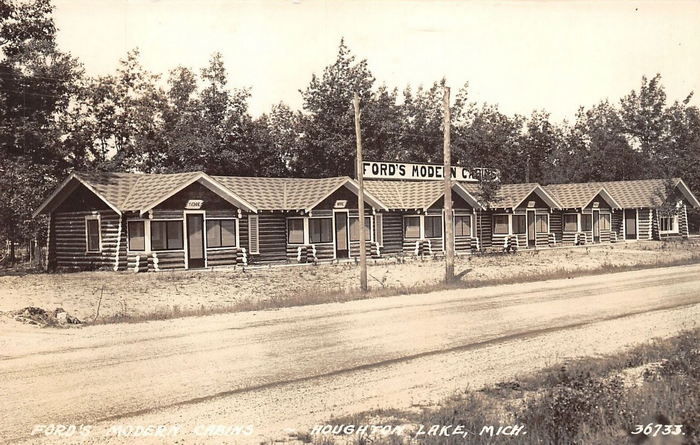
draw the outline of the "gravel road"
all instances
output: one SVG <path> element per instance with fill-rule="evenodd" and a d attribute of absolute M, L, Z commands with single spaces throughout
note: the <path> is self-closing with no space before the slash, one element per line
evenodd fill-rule
<path fill-rule="evenodd" d="M 259 441 L 284 436 L 286 430 L 305 430 L 333 415 L 347 414 L 377 407 L 405 407 L 434 403 L 460 389 L 477 388 L 574 357 L 614 352 L 656 337 L 666 337 L 696 325 L 700 319 L 700 265 L 694 265 L 534 283 L 452 291 L 266 311 L 133 324 L 95 326 L 79 329 L 37 329 L 6 321 L 0 323 L 0 440 L 57 443 L 57 437 L 30 436 L 36 424 L 92 425 L 92 433 L 84 438 L 68 437 L 66 443 L 144 442 L 143 438 L 104 437 L 105 430 L 115 425 L 176 425 L 181 429 L 178 437 L 156 438 L 149 442 L 185 443 Z M 209 425 L 253 425 L 252 436 L 217 437 L 193 435 Z"/>

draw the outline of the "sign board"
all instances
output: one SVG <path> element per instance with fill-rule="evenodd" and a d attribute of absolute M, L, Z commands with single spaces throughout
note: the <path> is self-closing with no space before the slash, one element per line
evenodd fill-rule
<path fill-rule="evenodd" d="M 442 165 L 426 164 L 400 163 L 385 162 L 363 161 L 363 177 L 366 179 L 386 179 L 409 180 L 440 180 L 444 179 L 444 169 Z M 451 178 L 456 181 L 475 182 L 479 182 L 484 175 L 493 175 L 494 179 L 498 179 L 499 171 L 494 169 L 476 168 L 470 169 L 465 167 L 455 166 L 451 166 Z"/>
<path fill-rule="evenodd" d="M 191 199 L 193 200 L 188 200 L 186 204 L 185 209 L 192 210 L 202 209 L 201 208 L 203 204 L 203 200 L 197 200 Z"/>

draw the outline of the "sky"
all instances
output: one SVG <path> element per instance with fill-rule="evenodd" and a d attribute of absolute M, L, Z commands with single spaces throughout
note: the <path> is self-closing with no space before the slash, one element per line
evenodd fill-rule
<path fill-rule="evenodd" d="M 197 70 L 206 65 L 212 53 L 222 52 L 232 87 L 251 87 L 250 111 L 255 117 L 282 101 L 294 108 L 301 108 L 300 90 L 307 86 L 313 73 L 319 74 L 334 61 L 341 37 L 357 57 L 366 59 L 378 83 L 402 90 L 407 84 L 428 86 L 445 76 L 454 92 L 467 81 L 472 101 L 496 104 L 506 113 L 530 114 L 533 110 L 546 109 L 556 120 L 573 119 L 579 106 L 591 106 L 606 98 L 615 101 L 640 85 L 643 74 L 650 77 L 660 72 L 669 100 L 683 100 L 691 90 L 700 93 L 700 1 L 522 1 L 266 0 L 54 0 L 59 46 L 80 59 L 89 75 L 110 74 L 130 49 L 139 48 L 143 65 L 152 72 L 165 73 L 180 64 Z M 700 105 L 700 98 L 694 97 L 691 103 Z"/>

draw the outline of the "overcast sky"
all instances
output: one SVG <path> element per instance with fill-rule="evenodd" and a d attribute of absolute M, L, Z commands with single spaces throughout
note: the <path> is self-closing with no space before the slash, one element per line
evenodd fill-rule
<path fill-rule="evenodd" d="M 691 91 L 700 92 L 700 1 L 673 2 L 505 1 L 500 2 L 284 0 L 247 1 L 181 0 L 55 0 L 60 47 L 81 59 L 89 75 L 113 73 L 119 60 L 132 48 L 139 47 L 145 67 L 161 74 L 178 65 L 200 69 L 216 50 L 223 54 L 232 87 L 252 87 L 251 112 L 256 116 L 282 100 L 297 109 L 302 104 L 298 90 L 306 86 L 312 75 L 333 62 L 341 36 L 356 56 L 366 59 L 378 82 L 402 89 L 406 85 L 429 85 L 445 76 L 454 90 L 468 80 L 473 101 L 497 103 L 504 112 L 528 114 L 534 109 L 547 109 L 557 119 L 572 118 L 580 105 L 589 106 L 605 98 L 617 101 L 622 95 L 639 86 L 642 75 L 662 74 L 669 98 L 681 100 Z"/>

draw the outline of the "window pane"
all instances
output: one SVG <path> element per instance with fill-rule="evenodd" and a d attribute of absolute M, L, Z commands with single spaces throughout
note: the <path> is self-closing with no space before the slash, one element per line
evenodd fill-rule
<path fill-rule="evenodd" d="M 536 218 L 536 231 L 539 233 L 547 233 L 548 231 L 548 215 L 537 215 Z"/>
<path fill-rule="evenodd" d="M 404 217 L 404 238 L 420 238 L 420 217 Z"/>
<path fill-rule="evenodd" d="M 128 223 L 129 250 L 136 251 L 141 251 L 145 250 L 145 244 L 144 227 L 145 225 L 143 221 L 132 221 Z"/>
<path fill-rule="evenodd" d="M 455 236 L 471 236 L 471 216 L 455 216 Z"/>
<path fill-rule="evenodd" d="M 569 232 L 576 232 L 577 230 L 577 215 L 573 214 L 568 214 L 564 215 L 564 231 Z"/>
<path fill-rule="evenodd" d="M 168 221 L 167 224 L 167 249 L 183 249 L 183 236 L 182 221 Z"/>
<path fill-rule="evenodd" d="M 508 215 L 494 215 L 494 234 L 508 234 Z"/>
<path fill-rule="evenodd" d="M 513 215 L 513 233 L 518 234 L 522 234 L 526 233 L 526 216 L 524 215 Z"/>
<path fill-rule="evenodd" d="M 87 251 L 99 251 L 99 221 L 96 219 L 87 219 Z"/>
<path fill-rule="evenodd" d="M 309 218 L 309 234 L 311 243 L 327 243 L 332 242 L 332 233 L 331 229 L 332 225 L 332 221 L 331 218 Z"/>
<path fill-rule="evenodd" d="M 212 248 L 221 247 L 221 235 L 220 224 L 218 220 L 208 220 L 207 223 L 207 246 Z"/>
<path fill-rule="evenodd" d="M 359 217 L 350 217 L 350 241 L 359 241 L 359 227 L 358 229 L 359 221 Z M 371 217 L 365 217 L 365 237 L 368 242 L 371 238 Z"/>
<path fill-rule="evenodd" d="M 592 215 L 588 214 L 582 214 L 581 222 L 582 230 L 583 231 L 591 231 L 592 229 Z"/>
<path fill-rule="evenodd" d="M 442 218 L 439 216 L 424 216 L 425 226 L 425 238 L 438 238 L 442 236 Z"/>
<path fill-rule="evenodd" d="M 166 228 L 166 223 L 163 221 L 151 221 L 151 250 L 165 250 L 166 248 L 165 232 Z"/>
<path fill-rule="evenodd" d="M 603 214 L 601 215 L 600 216 L 600 229 L 603 230 L 610 230 L 610 215 L 608 214 Z"/>
<path fill-rule="evenodd" d="M 220 224 L 221 226 L 221 243 L 222 247 L 232 247 L 236 246 L 236 233 L 235 220 L 221 220 Z"/>
<path fill-rule="evenodd" d="M 288 219 L 288 243 L 293 244 L 303 244 L 304 240 L 303 229 L 303 219 Z"/>

